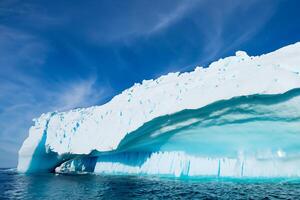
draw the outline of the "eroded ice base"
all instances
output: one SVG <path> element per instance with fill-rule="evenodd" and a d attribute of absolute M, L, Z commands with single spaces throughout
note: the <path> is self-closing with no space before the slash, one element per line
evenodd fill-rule
<path fill-rule="evenodd" d="M 183 152 L 157 152 L 150 155 L 146 153 L 134 153 L 114 155 L 108 158 L 107 157 L 103 158 L 99 157 L 96 163 L 94 171 L 95 173 L 114 174 L 132 174 L 155 175 L 160 175 L 180 177 L 189 176 L 209 176 L 232 177 L 291 177 L 300 175 L 300 171 L 299 167 L 300 162 L 300 158 L 289 159 L 281 158 L 276 158 L 262 159 L 254 157 L 250 158 L 215 158 L 191 156 Z M 145 161 L 145 156 L 148 156 Z"/>

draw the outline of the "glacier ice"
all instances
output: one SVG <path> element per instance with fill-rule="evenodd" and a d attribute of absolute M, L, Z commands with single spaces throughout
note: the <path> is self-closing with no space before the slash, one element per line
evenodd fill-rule
<path fill-rule="evenodd" d="M 43 114 L 29 130 L 29 136 L 24 142 L 19 152 L 18 171 L 23 172 L 46 172 L 71 173 L 140 174 L 145 175 L 149 174 L 182 177 L 188 176 L 273 177 L 287 177 L 300 176 L 300 97 L 300 42 L 265 55 L 259 56 L 249 56 L 244 52 L 238 51 L 236 55 L 222 59 L 213 63 L 206 68 L 198 67 L 193 72 L 177 73 L 171 73 L 154 80 L 147 80 L 135 85 L 116 96 L 109 102 L 104 105 L 71 110 L 66 112 L 54 112 Z"/>

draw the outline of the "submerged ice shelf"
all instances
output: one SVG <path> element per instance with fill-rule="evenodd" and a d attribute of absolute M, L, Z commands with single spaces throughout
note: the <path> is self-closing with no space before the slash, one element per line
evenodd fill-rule
<path fill-rule="evenodd" d="M 207 68 L 197 67 L 194 71 L 187 73 L 171 73 L 154 80 L 145 81 L 141 84 L 136 84 L 115 97 L 109 102 L 101 106 L 97 106 L 84 109 L 77 109 L 66 112 L 55 112 L 44 114 L 36 120 L 29 132 L 29 136 L 24 142 L 19 152 L 18 171 L 23 172 L 39 172 L 43 171 L 65 173 L 79 173 L 90 172 L 112 174 L 149 174 L 173 176 L 197 176 L 270 177 L 300 176 L 300 97 L 300 42 L 265 55 L 252 57 L 243 52 L 237 52 L 235 56 L 225 58 L 213 63 Z"/>

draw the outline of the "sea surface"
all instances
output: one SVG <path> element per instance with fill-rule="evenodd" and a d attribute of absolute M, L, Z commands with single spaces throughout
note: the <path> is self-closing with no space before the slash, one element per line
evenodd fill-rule
<path fill-rule="evenodd" d="M 0 169 L 0 199 L 56 199 L 60 200 L 75 199 L 108 199 L 112 200 L 119 199 L 232 199 L 300 199 L 300 179 L 235 179 L 210 177 L 193 179 L 181 178 L 182 179 L 152 177 L 130 176 L 119 176 L 95 175 L 91 174 L 85 175 L 67 175 L 45 174 L 26 175 L 17 173 L 15 169 Z"/>

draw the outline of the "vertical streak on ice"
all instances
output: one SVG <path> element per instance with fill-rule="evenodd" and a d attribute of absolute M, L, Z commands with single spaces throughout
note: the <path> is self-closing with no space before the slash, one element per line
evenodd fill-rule
<path fill-rule="evenodd" d="M 241 172 L 241 177 L 243 177 L 244 169 L 244 161 L 242 161 Z"/>
<path fill-rule="evenodd" d="M 219 158 L 218 165 L 218 177 L 220 177 L 221 167 L 220 159 Z"/>
<path fill-rule="evenodd" d="M 192 161 L 188 160 L 187 171 L 186 175 L 189 176 L 190 166 L 190 162 Z"/>

